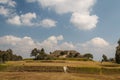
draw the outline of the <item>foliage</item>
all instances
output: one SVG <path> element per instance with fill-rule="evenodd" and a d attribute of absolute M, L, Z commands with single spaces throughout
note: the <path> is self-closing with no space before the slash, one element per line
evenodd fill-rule
<path fill-rule="evenodd" d="M 34 48 L 31 52 L 30 56 L 32 56 L 36 57 L 39 52 L 40 51 L 36 48 Z"/>
<path fill-rule="evenodd" d="M 34 48 L 31 52 L 31 56 L 35 56 L 34 60 L 50 60 L 52 57 L 50 55 L 46 54 L 44 48 L 43 48 L 40 50 L 36 48 Z"/>
<path fill-rule="evenodd" d="M 103 54 L 102 57 L 103 58 L 102 61 L 108 61 L 108 60 L 107 56 Z"/>
<path fill-rule="evenodd" d="M 91 53 L 87 53 L 82 56 L 88 59 L 93 59 L 93 55 Z"/>
<path fill-rule="evenodd" d="M 67 54 L 63 51 L 59 53 L 61 54 L 59 55 L 63 55 Z"/>
<path fill-rule="evenodd" d="M 14 54 L 13 53 L 12 49 L 9 49 L 5 51 L 1 51 L 0 49 L 0 63 L 4 63 L 6 61 L 15 61 L 22 60 L 22 57 Z"/>
<path fill-rule="evenodd" d="M 118 42 L 118 47 L 117 45 L 116 50 L 115 59 L 116 63 L 120 64 L 120 39 Z"/>
<path fill-rule="evenodd" d="M 75 61 L 92 61 L 92 59 L 82 58 L 53 58 L 56 60 L 62 60 Z"/>
<path fill-rule="evenodd" d="M 109 58 L 109 62 L 115 62 L 115 59 L 113 58 Z"/>

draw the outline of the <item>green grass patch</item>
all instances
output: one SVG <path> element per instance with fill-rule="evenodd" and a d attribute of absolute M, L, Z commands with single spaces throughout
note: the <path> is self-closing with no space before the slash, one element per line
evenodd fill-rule
<path fill-rule="evenodd" d="M 102 74 L 120 74 L 120 68 L 102 68 Z"/>
<path fill-rule="evenodd" d="M 83 58 L 57 58 L 54 60 L 63 60 L 76 61 L 93 61 L 91 59 Z"/>
<path fill-rule="evenodd" d="M 8 66 L 9 65 L 4 64 L 0 64 L 0 71 L 5 71 Z"/>
<path fill-rule="evenodd" d="M 94 74 L 99 74 L 100 72 L 100 68 L 92 67 L 69 67 L 69 72 L 72 73 L 81 73 Z"/>

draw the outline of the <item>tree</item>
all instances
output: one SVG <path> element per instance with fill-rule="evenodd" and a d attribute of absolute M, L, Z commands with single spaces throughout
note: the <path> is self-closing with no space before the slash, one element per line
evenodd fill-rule
<path fill-rule="evenodd" d="M 18 61 L 23 59 L 22 56 L 18 55 L 20 56 L 17 56 L 17 59 Z"/>
<path fill-rule="evenodd" d="M 117 45 L 116 50 L 115 59 L 116 63 L 120 64 L 120 39 L 118 42 L 118 47 Z"/>
<path fill-rule="evenodd" d="M 45 51 L 43 47 L 39 52 L 38 50 L 39 54 L 36 56 L 36 60 L 46 60 L 47 58 L 47 53 L 46 55 Z"/>
<path fill-rule="evenodd" d="M 62 55 L 62 56 L 66 54 L 63 50 L 62 52 L 61 50 L 60 55 Z"/>
<path fill-rule="evenodd" d="M 102 61 L 108 61 L 108 60 L 107 56 L 103 54 L 102 57 L 103 58 Z"/>
<path fill-rule="evenodd" d="M 45 52 L 44 48 L 43 48 L 40 50 L 36 48 L 34 48 L 31 52 L 31 56 L 35 56 L 35 59 L 33 60 L 43 60 L 50 59 L 50 56 L 47 54 Z"/>
<path fill-rule="evenodd" d="M 30 56 L 34 56 L 36 58 L 39 52 L 40 51 L 36 48 L 34 48 L 31 52 Z"/>
<path fill-rule="evenodd" d="M 115 59 L 113 58 L 109 58 L 110 63 L 111 62 L 115 62 Z"/>
<path fill-rule="evenodd" d="M 73 56 L 76 58 L 76 57 L 80 57 L 80 53 L 77 53 Z"/>
<path fill-rule="evenodd" d="M 93 55 L 91 53 L 87 53 L 82 56 L 88 59 L 93 59 Z"/>
<path fill-rule="evenodd" d="M 22 57 L 20 56 L 18 56 L 14 54 L 13 53 L 12 49 L 9 49 L 5 51 L 1 51 L 0 49 L 0 63 L 4 63 L 6 61 L 17 61 L 15 60 L 19 61 L 17 60 L 22 60 Z"/>
<path fill-rule="evenodd" d="M 39 53 L 40 54 L 46 54 L 44 48 L 42 48 Z"/>
<path fill-rule="evenodd" d="M 0 50 L 0 63 L 1 63 L 5 62 L 3 60 L 3 51 Z"/>
<path fill-rule="evenodd" d="M 12 49 L 8 49 L 7 51 L 6 49 L 7 56 L 9 59 L 7 60 L 12 60 L 13 53 Z"/>

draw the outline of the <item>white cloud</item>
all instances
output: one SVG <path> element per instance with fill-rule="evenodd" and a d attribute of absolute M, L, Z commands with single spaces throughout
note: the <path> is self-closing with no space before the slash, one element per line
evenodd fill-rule
<path fill-rule="evenodd" d="M 7 36 L 0 37 L 0 44 L 6 44 L 10 45 L 8 44 L 15 45 L 16 45 L 16 42 L 19 42 L 21 39 L 17 37 L 15 37 L 11 35 Z"/>
<path fill-rule="evenodd" d="M 71 18 L 70 22 L 76 26 L 78 28 L 82 30 L 90 30 L 96 27 L 96 25 L 98 21 L 98 17 L 95 15 L 91 15 L 91 16 L 87 14 L 73 13 Z"/>
<path fill-rule="evenodd" d="M 56 13 L 60 14 L 71 13 L 72 15 L 70 21 L 73 25 L 79 29 L 84 30 L 90 30 L 96 27 L 96 26 L 98 22 L 98 17 L 96 15 L 92 15 L 91 13 L 93 5 L 96 3 L 96 0 L 74 0 L 76 1 L 72 0 L 33 0 L 35 1 L 31 1 L 31 2 L 36 2 L 40 4 L 40 6 L 42 6 L 44 8 L 48 8 L 55 11 Z M 28 1 L 26 2 L 30 2 L 30 1 L 26 0 Z"/>
<path fill-rule="evenodd" d="M 8 19 L 7 22 L 8 23 L 15 25 L 21 25 L 21 23 L 20 16 L 15 16 L 13 17 Z"/>
<path fill-rule="evenodd" d="M 66 42 L 65 42 L 61 44 L 59 48 L 63 50 L 71 50 L 76 49 L 76 46 L 74 44 Z"/>
<path fill-rule="evenodd" d="M 17 54 L 21 55 L 25 57 L 28 57 L 30 55 L 30 51 L 37 46 L 34 41 L 31 37 L 28 37 L 26 36 L 22 38 L 10 35 L 5 36 L 1 37 L 0 38 L 0 46 L 1 44 L 0 48 L 5 50 L 6 49 L 12 48 L 15 54 Z"/>
<path fill-rule="evenodd" d="M 97 37 L 92 39 L 91 40 L 86 42 L 86 43 L 83 44 L 83 46 L 87 46 L 98 47 L 103 47 L 101 48 L 109 46 L 109 43 L 105 40 L 103 38 Z"/>
<path fill-rule="evenodd" d="M 21 25 L 25 25 L 32 26 L 36 24 L 31 21 L 34 19 L 36 19 L 36 14 L 34 13 L 25 13 L 27 14 L 23 14 L 19 16 L 17 15 L 13 17 L 9 18 L 8 18 L 7 22 L 14 25 L 19 25 L 17 26 Z"/>
<path fill-rule="evenodd" d="M 22 38 L 10 35 L 8 35 L 6 36 L 0 37 L 0 44 L 2 45 L 6 45 L 17 46 L 15 47 L 19 46 L 17 47 L 22 47 L 25 48 L 23 47 L 29 46 L 29 47 L 34 45 L 34 42 L 31 37 L 28 37 L 26 36 Z"/>
<path fill-rule="evenodd" d="M 41 41 L 41 45 L 40 43 L 41 47 L 43 47 L 49 50 L 46 51 L 52 51 L 58 48 L 58 42 L 64 39 L 62 35 L 58 35 L 60 36 L 51 36 L 47 39 L 42 42 Z"/>
<path fill-rule="evenodd" d="M 36 13 L 29 13 L 31 12 L 25 14 L 19 15 L 18 15 L 8 18 L 8 20 L 6 22 L 13 25 L 22 26 L 40 26 L 46 28 L 48 28 L 55 27 L 57 22 L 51 19 L 44 19 L 38 22 L 34 22 L 38 20 L 37 17 Z"/>
<path fill-rule="evenodd" d="M 12 0 L 0 0 L 0 4 L 4 4 L 10 7 L 15 7 L 16 6 L 16 2 Z"/>
<path fill-rule="evenodd" d="M 35 24 L 31 22 L 33 21 L 31 20 L 36 19 L 36 13 L 25 13 L 27 14 L 23 14 L 19 17 L 21 18 L 21 23 L 25 25 L 31 25 L 31 26 Z"/>
<path fill-rule="evenodd" d="M 2 4 L 2 6 L 0 6 L 0 15 L 4 15 L 2 16 L 6 17 L 6 22 L 9 24 L 20 26 L 38 26 L 48 28 L 55 27 L 57 22 L 51 19 L 44 19 L 42 20 L 38 19 L 38 17 L 35 12 L 31 13 L 32 12 L 28 12 L 24 14 L 22 14 L 20 15 L 16 13 L 16 7 L 17 3 L 15 1 L 11 0 L 0 0 L 0 4 Z M 33 2 L 36 0 L 30 0 L 27 2 Z"/>
<path fill-rule="evenodd" d="M 51 19 L 45 19 L 41 21 L 40 20 L 40 25 L 47 28 L 55 27 L 56 25 L 56 21 L 55 21 Z"/>
<path fill-rule="evenodd" d="M 5 8 L 2 6 L 0 6 L 0 15 L 7 16 L 8 16 L 9 12 L 9 9 Z"/>
<path fill-rule="evenodd" d="M 1 3 L 0 8 L 0 15 L 1 15 L 6 18 L 8 18 L 15 15 L 16 14 L 15 9 L 17 3 L 15 1 L 11 0 L 0 0 L 0 5 Z"/>
<path fill-rule="evenodd" d="M 77 1 L 71 0 L 35 0 L 38 1 L 40 4 L 41 5 L 44 7 L 49 7 L 57 12 L 57 13 L 62 14 L 71 12 L 75 12 L 84 13 L 89 12 L 89 9 L 91 9 L 91 7 L 95 4 L 96 0 L 75 0 Z"/>

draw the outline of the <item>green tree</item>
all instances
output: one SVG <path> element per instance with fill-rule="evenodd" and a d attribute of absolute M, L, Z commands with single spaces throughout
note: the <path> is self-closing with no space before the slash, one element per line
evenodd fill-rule
<path fill-rule="evenodd" d="M 1 63 L 5 62 L 3 60 L 3 51 L 0 50 L 0 63 Z"/>
<path fill-rule="evenodd" d="M 118 42 L 118 47 L 117 45 L 116 50 L 115 59 L 116 63 L 120 64 L 120 39 Z"/>
<path fill-rule="evenodd" d="M 43 47 L 39 52 L 38 50 L 39 54 L 38 56 L 37 54 L 36 60 L 46 60 L 47 56 L 47 53 L 46 55 L 45 51 Z"/>
<path fill-rule="evenodd" d="M 17 56 L 17 60 L 19 61 L 23 59 L 22 56 L 18 55 L 20 56 Z"/>
<path fill-rule="evenodd" d="M 45 51 L 43 47 L 41 50 L 40 50 L 36 48 L 34 48 L 31 52 L 31 56 L 35 56 L 34 60 L 46 60 L 53 59 L 53 57 L 48 54 L 47 55 Z"/>
<path fill-rule="evenodd" d="M 66 54 L 63 50 L 62 52 L 61 50 L 60 55 L 65 55 Z"/>
<path fill-rule="evenodd" d="M 13 53 L 12 49 L 8 49 L 7 51 L 6 49 L 7 56 L 10 58 L 7 60 L 12 60 L 13 56 L 12 58 L 13 54 Z"/>
<path fill-rule="evenodd" d="M 109 58 L 110 63 L 111 62 L 115 62 L 115 59 L 113 58 Z"/>
<path fill-rule="evenodd" d="M 91 53 L 87 53 L 82 56 L 88 59 L 93 59 L 93 55 Z"/>
<path fill-rule="evenodd" d="M 39 53 L 40 54 L 46 54 L 44 48 L 42 48 Z"/>
<path fill-rule="evenodd" d="M 6 61 L 11 61 L 22 60 L 22 56 L 18 56 L 14 54 L 13 53 L 12 49 L 9 49 L 5 51 L 1 51 L 0 49 L 0 62 L 3 63 Z"/>
<path fill-rule="evenodd" d="M 36 48 L 34 48 L 31 52 L 30 56 L 34 56 L 36 58 L 39 53 L 39 50 Z"/>
<path fill-rule="evenodd" d="M 108 61 L 108 60 L 107 56 L 103 54 L 102 57 L 103 58 L 102 61 Z"/>
<path fill-rule="evenodd" d="M 76 58 L 76 57 L 80 57 L 80 53 L 77 53 L 73 56 Z"/>

